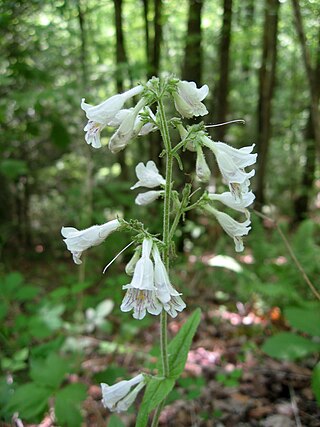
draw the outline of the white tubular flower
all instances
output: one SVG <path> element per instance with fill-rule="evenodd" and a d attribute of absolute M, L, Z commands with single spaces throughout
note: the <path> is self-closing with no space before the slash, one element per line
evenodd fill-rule
<path fill-rule="evenodd" d="M 84 128 L 85 133 L 86 131 L 85 140 L 88 145 L 92 145 L 93 148 L 97 148 L 97 149 L 101 147 L 100 134 L 100 133 L 106 125 L 100 123 L 89 120 L 85 127 Z"/>
<path fill-rule="evenodd" d="M 85 103 L 85 99 L 83 98 L 81 103 L 81 107 L 86 113 L 88 120 L 88 122 L 84 129 L 86 132 L 85 140 L 95 148 L 101 148 L 100 133 L 103 128 L 115 119 L 115 118 L 127 100 L 138 94 L 144 89 L 141 85 L 120 94 L 115 95 L 100 104 L 95 106 Z"/>
<path fill-rule="evenodd" d="M 205 209 L 214 215 L 223 229 L 229 236 L 233 238 L 235 244 L 235 248 L 236 252 L 242 252 L 244 248 L 242 237 L 243 236 L 248 234 L 251 228 L 250 225 L 251 221 L 248 219 L 242 223 L 240 223 L 235 220 L 227 214 L 219 211 L 210 206 L 206 206 Z"/>
<path fill-rule="evenodd" d="M 154 188 L 160 185 L 164 185 L 166 181 L 161 175 L 156 165 L 153 161 L 147 161 L 146 166 L 141 162 L 137 165 L 135 169 L 137 177 L 139 181 L 135 185 L 130 188 L 133 189 L 140 187 Z"/>
<path fill-rule="evenodd" d="M 79 230 L 75 228 L 71 227 L 62 227 L 61 232 L 62 236 L 65 237 L 64 241 L 67 245 L 67 249 L 72 253 L 74 262 L 77 264 L 81 264 L 82 262 L 80 258 L 83 251 L 93 246 L 99 245 L 101 243 L 107 238 L 109 234 L 116 230 L 120 226 L 120 222 L 116 219 L 101 225 L 95 225 L 83 230 Z"/>
<path fill-rule="evenodd" d="M 190 118 L 194 116 L 203 116 L 209 113 L 208 112 L 205 106 L 201 101 L 207 96 L 209 90 L 207 84 L 198 89 L 195 82 L 179 81 L 177 85 L 177 91 L 173 95 L 175 107 L 178 112 L 185 118 Z"/>
<path fill-rule="evenodd" d="M 164 192 L 160 190 L 158 191 L 151 190 L 143 193 L 138 194 L 135 200 L 135 203 L 138 205 L 143 206 L 147 205 L 151 203 L 160 197 Z"/>
<path fill-rule="evenodd" d="M 210 180 L 211 172 L 206 162 L 201 146 L 198 144 L 196 148 L 197 152 L 196 165 L 196 174 L 200 181 L 204 182 L 208 182 Z"/>
<path fill-rule="evenodd" d="M 255 199 L 255 196 L 252 191 L 248 192 L 245 192 L 240 200 L 234 198 L 231 192 L 225 192 L 221 194 L 209 193 L 208 194 L 208 198 L 213 201 L 217 200 L 221 202 L 227 206 L 237 211 L 244 213 L 246 213 L 245 214 L 248 220 L 250 218 L 250 214 L 248 210 L 246 208 L 250 205 L 252 204 Z"/>
<path fill-rule="evenodd" d="M 127 110 L 126 114 L 123 113 L 122 118 L 118 115 L 117 119 L 122 122 L 116 131 L 112 136 L 109 142 L 109 148 L 112 153 L 116 153 L 120 151 L 126 147 L 130 141 L 138 135 L 143 126 L 142 121 L 138 120 L 138 125 L 137 122 L 138 114 L 145 105 L 146 101 L 143 97 L 133 109 Z"/>
<path fill-rule="evenodd" d="M 153 243 L 151 239 L 145 238 L 142 245 L 142 257 L 137 261 L 131 283 L 122 288 L 127 290 L 126 294 L 120 307 L 122 311 L 127 312 L 133 309 L 134 310 L 133 317 L 137 319 L 141 319 L 145 316 L 147 311 L 151 314 L 157 315 L 162 311 L 162 307 L 156 296 L 156 289 L 154 285 L 154 267 L 150 257 L 152 247 Z"/>
<path fill-rule="evenodd" d="M 143 374 L 140 374 L 130 380 L 125 380 L 111 386 L 105 383 L 101 383 L 102 395 L 102 402 L 103 406 L 113 412 L 122 412 L 127 410 L 131 406 L 140 390 L 145 386 L 146 382 Z M 132 387 L 136 387 L 132 390 L 131 392 Z"/>
<path fill-rule="evenodd" d="M 246 193 L 248 179 L 249 180 L 255 173 L 254 169 L 248 173 L 244 171 L 244 167 L 249 166 L 254 164 L 258 154 L 251 154 L 254 147 L 254 143 L 252 146 L 244 147 L 240 149 L 236 149 L 221 142 L 215 142 L 206 136 L 202 140 L 204 145 L 212 150 L 216 158 L 220 170 L 223 177 L 229 186 L 231 193 L 238 198 L 242 198 L 242 193 Z"/>
<path fill-rule="evenodd" d="M 155 263 L 155 285 L 157 289 L 156 295 L 162 304 L 164 308 L 172 317 L 176 317 L 178 313 L 176 312 L 181 312 L 186 306 L 180 296 L 181 294 L 171 285 L 169 277 L 166 269 L 163 263 L 158 249 L 154 244 L 152 253 Z"/>
<path fill-rule="evenodd" d="M 175 318 L 178 314 L 178 312 L 181 312 L 186 306 L 186 305 L 180 296 L 172 296 L 170 300 L 167 304 L 164 304 L 164 308 L 171 317 Z"/>

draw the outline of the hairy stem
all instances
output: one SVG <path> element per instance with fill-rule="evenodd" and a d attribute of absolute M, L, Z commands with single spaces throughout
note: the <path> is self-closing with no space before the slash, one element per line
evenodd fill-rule
<path fill-rule="evenodd" d="M 170 217 L 172 201 L 172 179 L 173 155 L 167 122 L 161 97 L 158 101 L 159 126 L 166 152 L 166 180 L 164 200 L 163 225 L 163 241 L 164 245 L 163 254 L 163 260 L 167 271 L 169 271 L 170 261 Z M 167 337 L 167 314 L 163 309 L 160 319 L 160 335 L 161 355 L 163 371 L 163 375 L 168 378 L 169 374 L 168 348 Z M 156 409 L 152 423 L 152 427 L 158 426 L 159 419 L 161 411 L 164 405 L 164 401 L 162 401 Z"/>

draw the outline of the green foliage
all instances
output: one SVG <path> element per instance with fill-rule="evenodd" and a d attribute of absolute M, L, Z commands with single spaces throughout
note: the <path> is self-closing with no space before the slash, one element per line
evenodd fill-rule
<path fill-rule="evenodd" d="M 172 340 L 169 344 L 168 348 L 169 358 L 169 365 L 170 377 L 177 379 L 180 376 L 184 369 L 188 354 L 192 341 L 197 329 L 201 319 L 201 312 L 200 308 L 197 308 L 184 324 L 180 330 Z"/>
<path fill-rule="evenodd" d="M 162 366 L 160 360 L 158 363 L 159 376 L 151 378 L 147 385 L 136 423 L 136 427 L 143 427 L 147 425 L 148 417 L 150 413 L 170 392 L 173 388 L 176 380 L 180 376 L 184 369 L 191 343 L 201 319 L 201 311 L 198 307 L 184 324 L 168 346 L 170 379 L 162 377 Z M 198 392 L 194 390 L 190 391 L 191 395 Z"/>
<path fill-rule="evenodd" d="M 44 413 L 48 408 L 48 400 L 52 393 L 52 389 L 38 384 L 33 382 L 19 386 L 18 388 L 14 393 L 7 405 L 6 408 L 7 413 L 12 414 L 17 411 L 18 411 L 21 417 L 29 421 L 34 421 L 39 422 Z"/>
<path fill-rule="evenodd" d="M 222 384 L 227 387 L 233 387 L 238 386 L 242 375 L 242 370 L 240 369 L 235 369 L 231 371 L 224 373 L 221 372 L 216 375 L 216 380 Z"/>
<path fill-rule="evenodd" d="M 67 372 L 69 371 L 70 367 L 68 362 L 54 353 L 49 353 L 48 357 L 45 360 L 41 359 L 31 360 L 30 371 L 30 376 L 32 380 L 36 383 L 40 385 L 46 386 L 54 389 L 59 388 Z"/>
<path fill-rule="evenodd" d="M 123 423 L 119 417 L 113 414 L 109 419 L 108 423 L 108 427 L 125 427 L 124 423 Z"/>
<path fill-rule="evenodd" d="M 27 360 L 29 353 L 29 352 L 28 348 L 24 348 L 14 353 L 11 358 L 5 357 L 4 356 L 1 360 L 1 367 L 3 371 L 7 371 L 14 372 L 25 369 L 27 366 Z"/>
<path fill-rule="evenodd" d="M 183 395 L 186 400 L 192 400 L 196 399 L 200 397 L 205 386 L 205 379 L 202 377 L 198 377 L 194 378 L 188 377 L 182 378 L 180 377 L 177 381 L 178 385 L 183 388 Z"/>
<path fill-rule="evenodd" d="M 319 405 L 320 407 L 320 362 L 318 362 L 318 363 L 313 370 L 312 379 L 312 389 Z"/>
<path fill-rule="evenodd" d="M 80 412 L 80 407 L 82 402 L 86 397 L 86 387 L 82 384 L 77 383 L 73 384 L 70 384 L 60 390 L 56 393 L 55 402 L 55 414 L 57 418 L 59 425 L 63 426 L 72 427 L 77 427 L 81 424 L 82 420 L 82 416 Z"/>
<path fill-rule="evenodd" d="M 320 309 L 319 304 L 316 304 L 316 307 L 312 308 L 312 307 L 305 308 L 297 307 L 286 307 L 284 311 L 284 315 L 292 327 L 308 334 L 312 336 L 320 336 Z"/>
<path fill-rule="evenodd" d="M 304 357 L 320 350 L 320 345 L 311 341 L 308 339 L 293 333 L 289 332 L 281 332 L 267 339 L 263 345 L 262 350 L 267 354 L 272 357 L 285 360 L 293 360 L 300 359 Z"/>
<path fill-rule="evenodd" d="M 174 386 L 175 380 L 170 378 L 164 379 L 166 378 L 157 377 L 155 378 L 151 378 L 146 387 L 143 399 L 136 422 L 136 427 L 146 427 L 148 420 L 148 416 L 152 410 L 156 408 L 159 403 L 168 395 Z"/>

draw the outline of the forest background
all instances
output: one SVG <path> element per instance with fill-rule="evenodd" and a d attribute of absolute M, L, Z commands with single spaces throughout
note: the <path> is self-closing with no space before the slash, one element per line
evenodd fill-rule
<path fill-rule="evenodd" d="M 224 141 L 236 147 L 256 143 L 258 161 L 254 185 L 256 199 L 252 233 L 247 239 L 245 255 L 235 256 L 232 245 L 213 221 L 204 220 L 201 214 L 188 217 L 177 240 L 176 279 L 191 307 L 201 306 L 209 314 L 205 321 L 216 328 L 222 313 L 232 313 L 243 321 L 249 314 L 258 319 L 253 332 L 234 330 L 231 337 L 245 339 L 239 351 L 243 358 L 250 353 L 293 361 L 302 359 L 308 381 L 301 389 L 309 387 L 312 381 L 320 388 L 320 367 L 316 363 L 320 332 L 318 276 L 320 271 L 319 228 L 320 186 L 319 166 L 320 140 L 320 6 L 317 0 L 186 0 L 42 1 L 2 1 L 0 5 L 0 121 L 1 125 L 0 194 L 0 314 L 1 326 L 0 344 L 2 402 L 0 414 L 7 422 L 17 411 L 26 422 L 43 419 L 51 404 L 46 393 L 31 402 L 22 403 L 40 383 L 33 366 L 55 365 L 64 374 L 48 395 L 55 395 L 55 410 L 62 425 L 79 425 L 83 413 L 90 426 L 90 409 L 96 419 L 107 414 L 91 407 L 81 414 L 77 405 L 85 399 L 92 384 L 125 376 L 129 366 L 127 361 L 122 372 L 112 364 L 123 356 L 123 346 L 137 334 L 137 324 L 128 316 L 123 324 L 118 315 L 122 294 L 121 285 L 126 284 L 123 265 L 129 255 L 123 255 L 104 277 L 100 271 L 127 242 L 124 237 L 111 237 L 109 242 L 89 252 L 81 269 L 73 265 L 60 235 L 62 225 L 72 225 L 80 229 L 102 223 L 118 214 L 141 218 L 155 231 L 161 222 L 155 207 L 143 208 L 134 206 L 135 195 L 129 189 L 135 181 L 134 168 L 138 162 L 153 159 L 161 169 L 160 147 L 155 133 L 131 144 L 125 152 L 113 156 L 106 147 L 96 151 L 85 143 L 83 128 L 86 122 L 80 103 L 83 96 L 90 104 L 98 104 L 111 95 L 128 89 L 154 75 L 173 74 L 180 78 L 209 86 L 210 92 L 206 102 L 210 114 L 204 117 L 206 125 L 244 118 L 246 124 L 220 127 L 209 132 L 213 139 Z M 196 415 L 203 423 L 213 419 L 227 420 L 231 417 L 228 408 L 209 407 L 205 414 L 199 410 Z M 303 409 L 306 425 L 314 425 L 315 399 L 320 397 L 314 386 L 309 399 L 312 410 Z M 149 347 L 148 333 L 156 328 L 151 318 L 142 321 L 141 344 Z M 59 403 L 66 395 L 73 404 L 75 424 Z M 214 174 L 212 185 L 221 186 L 214 159 L 207 157 Z M 64 370 L 66 355 L 76 353 L 78 362 Z M 265 337 L 276 338 L 278 333 L 290 334 L 266 346 Z M 220 384 L 230 380 L 221 361 Z M 230 337 L 222 324 L 218 335 L 227 341 Z M 193 159 L 190 158 L 189 182 L 194 182 Z M 110 136 L 105 130 L 101 142 L 106 145 Z M 197 400 L 206 387 L 200 380 Z M 213 335 L 206 345 L 215 348 Z M 61 384 L 67 373 L 70 384 Z M 291 339 L 298 351 L 290 351 Z M 235 371 L 241 378 L 244 366 Z M 104 377 L 97 372 L 107 368 Z M 235 377 L 233 387 L 242 381 Z M 93 317 L 88 314 L 88 309 L 95 310 Z M 194 425 L 186 420 L 180 425 Z M 129 354 L 137 352 L 133 345 Z"/>

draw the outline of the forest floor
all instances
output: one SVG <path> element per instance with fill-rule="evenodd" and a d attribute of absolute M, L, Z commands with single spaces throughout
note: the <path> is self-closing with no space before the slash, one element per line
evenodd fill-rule
<path fill-rule="evenodd" d="M 300 363 L 277 361 L 263 354 L 259 348 L 264 339 L 270 332 L 270 328 L 274 322 L 281 323 L 281 318 L 276 310 L 270 314 L 268 319 L 260 317 L 240 306 L 237 313 L 219 309 L 218 305 L 214 306 L 204 314 L 189 354 L 184 374 L 175 391 L 169 397 L 169 401 L 161 416 L 160 426 L 167 427 L 313 427 L 320 427 L 320 412 L 311 389 L 311 366 L 315 364 L 315 360 L 307 359 Z M 92 351 L 83 363 L 83 375 L 71 375 L 68 381 L 85 383 L 88 387 L 88 396 L 83 405 L 85 415 L 85 426 L 92 427 L 109 426 L 110 412 L 102 408 L 100 386 L 93 381 L 93 374 L 103 370 L 107 366 L 115 364 L 133 373 L 132 367 L 141 365 L 141 344 L 146 352 L 151 348 L 154 337 L 158 332 L 158 326 L 154 324 L 142 332 L 140 336 L 141 341 L 140 348 L 135 344 L 128 343 L 128 352 L 124 354 L 113 353 L 102 357 Z M 187 317 L 187 313 L 183 313 L 169 323 L 169 328 L 172 333 L 176 333 Z M 135 425 L 136 412 L 132 410 L 130 414 L 119 415 L 124 425 L 130 427 Z M 37 427 L 55 427 L 54 415 L 48 415 Z M 36 427 L 20 423 L 15 426 Z"/>
<path fill-rule="evenodd" d="M 320 409 L 317 405 L 310 387 L 312 360 L 305 360 L 302 364 L 272 360 L 258 349 L 273 322 L 281 322 L 281 318 L 276 310 L 270 314 L 269 319 L 261 318 L 249 311 L 241 310 L 237 313 L 222 311 L 216 306 L 204 314 L 187 361 L 184 377 L 178 385 L 177 393 L 161 415 L 160 426 L 175 427 L 243 427 L 247 426 L 276 427 L 320 427 Z M 86 402 L 88 426 L 100 426 L 97 416 L 97 408 L 101 408 L 99 401 L 101 398 L 99 386 L 90 386 L 90 396 Z M 183 314 L 169 324 L 171 331 L 176 333 L 184 320 Z M 122 418 L 126 426 L 134 426 L 135 413 Z M 133 366 L 131 358 L 122 357 L 117 362 L 123 365 Z M 156 331 L 152 329 L 145 334 L 145 339 L 151 341 Z M 106 411 L 99 409 L 99 418 L 105 419 Z"/>
<path fill-rule="evenodd" d="M 273 334 L 274 330 L 289 330 L 278 308 L 274 308 L 266 315 L 258 314 L 254 307 L 233 301 L 223 306 L 213 299 L 207 299 L 204 293 L 188 299 L 188 309 L 169 321 L 170 335 L 175 335 L 192 311 L 192 307 L 203 307 L 202 319 L 189 354 L 184 374 L 178 381 L 175 390 L 168 396 L 167 405 L 161 415 L 160 427 L 316 427 L 320 427 L 320 411 L 311 388 L 311 378 L 312 368 L 316 363 L 315 357 L 311 356 L 298 362 L 280 361 L 270 358 L 260 350 L 265 338 Z M 109 366 L 119 366 L 129 373 L 135 375 L 141 366 L 145 366 L 148 351 L 152 348 L 159 332 L 157 323 L 152 323 L 137 334 L 132 342 L 124 344 L 125 351 L 115 351 L 102 354 L 96 351 L 94 341 L 91 349 L 86 354 L 79 374 L 71 374 L 66 381 L 85 383 L 88 390 L 88 396 L 83 405 L 85 420 L 83 426 L 92 427 L 119 426 L 110 422 L 110 412 L 104 409 L 101 403 L 101 393 L 99 381 L 94 377 Z M 125 427 L 135 426 L 136 408 L 127 414 L 118 414 Z M 55 427 L 53 410 L 37 427 Z M 18 427 L 36 427 L 30 425 L 14 423 Z M 116 324 L 119 320 L 110 318 Z M 140 402 L 137 398 L 136 409 Z M 112 343 L 112 335 L 108 338 Z M 114 335 L 114 342 L 118 341 Z"/>

